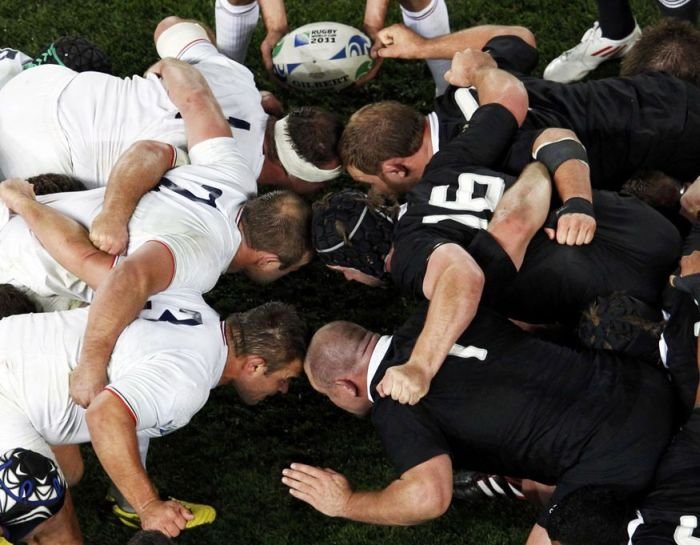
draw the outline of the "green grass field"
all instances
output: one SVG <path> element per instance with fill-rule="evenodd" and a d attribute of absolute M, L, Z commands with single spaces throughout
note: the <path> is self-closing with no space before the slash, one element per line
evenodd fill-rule
<path fill-rule="evenodd" d="M 523 543 L 536 512 L 522 503 L 497 500 L 455 504 L 444 517 L 429 524 L 411 528 L 372 527 L 324 517 L 291 497 L 280 481 L 282 467 L 296 460 L 334 468 L 345 474 L 358 489 L 383 488 L 394 476 L 369 423 L 339 412 L 300 379 L 287 396 L 275 398 L 253 408 L 242 405 L 232 391 L 215 391 L 205 409 L 183 430 L 153 442 L 149 461 L 150 473 L 159 487 L 183 499 L 213 504 L 220 514 L 215 524 L 183 533 L 177 543 L 205 545 L 308 544 L 358 545 L 368 543 L 411 545 L 451 544 L 498 545 Z M 153 28 L 162 17 L 173 14 L 201 19 L 213 26 L 213 0 L 53 0 L 37 1 L 3 0 L 0 4 L 0 20 L 5 44 L 31 54 L 60 35 L 80 34 L 90 38 L 111 54 L 116 74 L 125 76 L 141 72 L 157 59 L 151 39 Z M 350 319 L 381 332 L 389 332 L 407 316 L 412 304 L 393 290 L 374 290 L 346 283 L 337 275 L 315 264 L 271 286 L 258 287 L 241 278 L 223 279 L 208 299 L 222 313 L 246 309 L 273 298 L 297 305 L 313 329 L 332 319 Z M 453 29 L 484 23 L 525 24 L 537 34 L 541 55 L 540 70 L 565 48 L 574 45 L 596 16 L 594 1 L 548 0 L 447 0 Z M 293 94 L 278 90 L 287 105 L 320 104 L 346 115 L 367 102 L 395 98 L 429 111 L 434 87 L 423 64 L 387 61 L 377 79 L 362 90 L 322 95 Z M 83 482 L 73 490 L 87 543 L 106 545 L 124 544 L 134 531 L 111 523 L 99 507 L 109 483 L 87 445 L 87 470 Z M 286 0 L 291 28 L 323 18 L 361 26 L 364 2 L 357 0 Z M 261 66 L 256 47 L 264 35 L 260 24 L 247 63 L 257 75 L 260 89 L 276 89 Z M 634 0 L 631 4 L 642 27 L 659 17 L 652 0 Z M 615 74 L 617 67 L 613 62 L 595 75 Z M 386 22 L 398 22 L 398 9 L 393 5 Z"/>

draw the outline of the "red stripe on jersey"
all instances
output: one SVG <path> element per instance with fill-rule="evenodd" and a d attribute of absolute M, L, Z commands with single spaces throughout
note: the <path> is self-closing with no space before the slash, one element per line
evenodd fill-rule
<path fill-rule="evenodd" d="M 210 43 L 211 43 L 208 39 L 202 38 L 197 38 L 183 47 L 179 53 L 177 57 L 179 60 L 181 57 L 188 49 L 201 42 Z"/>
<path fill-rule="evenodd" d="M 174 146 L 169 144 L 169 145 L 171 152 L 170 168 L 174 168 L 177 158 L 177 152 Z"/>
<path fill-rule="evenodd" d="M 108 386 L 104 390 L 110 393 L 116 397 L 121 403 L 127 411 L 131 417 L 135 425 L 137 424 L 137 417 L 135 412 L 132 408 L 119 392 Z"/>

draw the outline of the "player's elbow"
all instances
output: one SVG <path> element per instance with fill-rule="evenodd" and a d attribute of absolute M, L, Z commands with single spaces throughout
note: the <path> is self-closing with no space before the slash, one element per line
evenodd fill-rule
<path fill-rule="evenodd" d="M 168 16 L 160 21 L 156 27 L 154 31 L 154 43 L 156 43 L 163 32 L 175 25 L 185 20 L 181 18 L 176 16 Z"/>
<path fill-rule="evenodd" d="M 409 491 L 411 497 L 413 502 L 415 518 L 412 524 L 420 524 L 437 518 L 443 515 L 449 507 L 452 499 L 452 487 L 450 482 L 448 487 L 445 483 L 439 482 L 436 478 L 415 483 Z"/>
<path fill-rule="evenodd" d="M 517 36 L 530 46 L 536 49 L 536 39 L 534 33 L 525 27 L 519 26 L 512 26 L 511 29 L 511 35 Z"/>

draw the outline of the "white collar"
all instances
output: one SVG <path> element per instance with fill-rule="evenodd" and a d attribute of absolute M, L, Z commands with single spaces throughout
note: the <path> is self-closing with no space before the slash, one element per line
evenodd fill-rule
<path fill-rule="evenodd" d="M 375 346 L 369 362 L 367 373 L 367 390 L 369 400 L 373 403 L 374 401 L 371 394 L 371 385 L 373 378 L 376 373 L 379 366 L 389 348 L 392 338 L 392 336 L 385 335 L 380 337 Z"/>
<path fill-rule="evenodd" d="M 439 124 L 437 114 L 436 112 L 430 112 L 427 117 L 428 118 L 431 135 L 431 139 L 433 155 L 440 151 L 439 132 Z"/>

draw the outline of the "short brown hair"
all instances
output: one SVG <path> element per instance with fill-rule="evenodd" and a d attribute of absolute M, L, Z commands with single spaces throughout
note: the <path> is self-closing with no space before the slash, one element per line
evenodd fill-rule
<path fill-rule="evenodd" d="M 382 162 L 392 158 L 412 156 L 421 147 L 426 117 L 412 107 L 393 101 L 384 101 L 365 106 L 352 115 L 344 131 L 340 141 L 340 153 L 343 164 L 346 168 L 352 166 L 367 174 L 375 175 L 380 172 Z"/>
<path fill-rule="evenodd" d="M 648 72 L 663 71 L 700 87 L 700 30 L 688 22 L 673 18 L 667 18 L 652 26 L 645 28 L 640 39 L 623 59 L 621 65 L 621 75 L 626 76 Z"/>
<path fill-rule="evenodd" d="M 290 111 L 287 121 L 287 127 L 290 140 L 295 151 L 306 160 L 316 166 L 322 168 L 331 163 L 339 162 L 338 146 L 343 130 L 342 122 L 339 116 L 318 107 L 300 107 Z"/>
<path fill-rule="evenodd" d="M 0 319 L 6 317 L 18 314 L 22 314 L 38 312 L 38 308 L 30 298 L 24 293 L 12 285 L 8 284 L 0 284 Z"/>
<path fill-rule="evenodd" d="M 270 252 L 279 257 L 281 270 L 286 269 L 300 262 L 304 257 L 312 251 L 311 240 L 311 207 L 305 200 L 290 191 L 279 190 L 267 193 L 247 202 L 243 210 L 240 224 L 247 243 L 252 249 Z"/>
<path fill-rule="evenodd" d="M 78 179 L 72 176 L 52 173 L 47 173 L 34 176 L 27 179 L 28 182 L 33 184 L 35 195 L 43 195 L 64 192 L 71 192 L 85 190 L 86 186 Z"/>
<path fill-rule="evenodd" d="M 292 306 L 278 302 L 268 302 L 245 312 L 230 314 L 225 323 L 230 327 L 236 354 L 240 356 L 253 355 L 261 357 L 265 360 L 268 373 L 283 369 L 293 361 L 304 359 L 307 343 L 307 329 L 305 324 Z"/>

